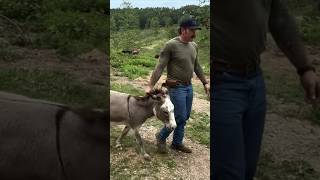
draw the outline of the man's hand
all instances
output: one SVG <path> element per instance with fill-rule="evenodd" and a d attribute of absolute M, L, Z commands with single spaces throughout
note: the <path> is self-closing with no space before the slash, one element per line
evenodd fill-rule
<path fill-rule="evenodd" d="M 307 71 L 300 77 L 301 83 L 305 91 L 305 99 L 307 103 L 311 103 L 313 104 L 320 101 L 320 80 L 316 73 L 312 71 Z"/>
<path fill-rule="evenodd" d="M 208 83 L 204 85 L 204 89 L 207 96 L 210 98 L 210 85 Z"/>

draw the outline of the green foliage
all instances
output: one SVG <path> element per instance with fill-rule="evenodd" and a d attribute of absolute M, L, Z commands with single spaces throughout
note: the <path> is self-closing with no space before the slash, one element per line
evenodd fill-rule
<path fill-rule="evenodd" d="M 63 0 L 28 0 L 24 1 L 20 0 L 0 0 L 0 13 L 8 17 L 13 22 L 22 27 L 22 32 L 16 33 L 15 36 L 20 36 L 21 34 L 31 38 L 29 44 L 36 48 L 52 48 L 57 49 L 59 54 L 63 56 L 72 57 L 96 48 L 103 49 L 101 50 L 109 49 L 107 41 L 109 38 L 109 19 L 106 13 L 108 12 L 109 2 L 104 0 L 71 0 L 67 1 Z M 25 45 L 27 44 L 19 42 L 22 38 L 14 38 L 18 40 L 13 43 L 16 45 Z M 6 27 L 9 29 L 12 27 Z"/>
<path fill-rule="evenodd" d="M 110 24 L 111 31 L 121 31 L 130 29 L 134 29 L 138 28 L 139 24 L 139 17 L 134 9 L 126 8 L 120 11 L 111 11 L 111 26 Z"/>
<path fill-rule="evenodd" d="M 44 1 L 43 6 L 45 11 L 49 11 L 51 12 L 55 10 L 69 11 L 80 12 L 92 12 L 96 11 L 100 12 L 106 10 L 109 6 L 109 5 L 108 1 L 102 0 L 67 0 L 69 1 L 63 0 L 42 0 Z"/>
<path fill-rule="evenodd" d="M 197 113 L 193 111 L 191 114 L 191 119 L 193 119 L 193 121 L 188 123 L 187 126 L 187 131 L 189 131 L 185 134 L 188 136 L 192 139 L 197 141 L 202 144 L 207 145 L 208 148 L 210 145 L 210 118 L 208 114 L 204 113 Z"/>
<path fill-rule="evenodd" d="M 320 39 L 320 5 L 320 1 L 310 0 L 287 0 L 284 2 L 288 5 L 289 12 L 295 16 L 300 30 L 301 31 L 303 40 L 308 44 L 313 45 L 319 45 Z"/>
<path fill-rule="evenodd" d="M 40 12 L 41 7 L 42 3 L 43 0 L 24 0 L 26 1 L 20 0 L 1 0 L 0 3 L 0 14 L 2 14 L 10 18 L 11 18 L 19 20 L 24 20 L 30 16 Z"/>
<path fill-rule="evenodd" d="M 305 16 L 302 21 L 301 24 L 301 30 L 303 35 L 303 39 L 310 44 L 315 45 L 320 45 L 320 16 L 312 15 L 310 16 Z"/>
<path fill-rule="evenodd" d="M 168 27 L 167 30 L 167 35 L 168 39 L 171 39 L 177 36 L 178 34 L 178 28 L 174 26 L 170 26 L 172 27 Z"/>
<path fill-rule="evenodd" d="M 178 9 L 166 8 L 165 7 L 159 8 L 146 8 L 142 9 L 129 7 L 121 9 L 111 9 L 111 30 L 115 31 L 124 30 L 131 28 L 136 28 L 145 29 L 159 27 L 167 27 L 178 23 L 178 21 L 183 14 L 189 14 L 194 16 L 202 25 L 209 19 L 210 15 L 209 5 L 203 6 L 196 6 L 192 5 L 192 6 L 188 5 Z"/>
<path fill-rule="evenodd" d="M 105 88 L 100 89 L 93 87 L 85 86 L 76 80 L 74 77 L 67 73 L 58 71 L 45 71 L 34 69 L 35 70 L 25 69 L 6 69 L 0 70 L 0 89 L 6 91 L 12 92 L 20 94 L 24 94 L 31 97 L 43 99 L 47 99 L 51 101 L 58 102 L 75 105 L 79 104 L 86 105 L 94 107 L 106 108 L 106 102 L 105 98 L 100 98 L 106 96 Z"/>
<path fill-rule="evenodd" d="M 129 30 L 119 32 L 111 31 L 112 36 L 110 39 L 111 48 L 114 49 L 119 49 L 123 50 L 126 49 L 130 49 L 140 47 L 142 46 L 141 41 L 140 43 L 141 38 L 140 31 L 139 31 L 136 29 L 132 30 L 128 29 Z"/>
<path fill-rule="evenodd" d="M 69 56 L 75 56 L 79 54 L 84 53 L 91 50 L 95 48 L 99 48 L 105 50 L 107 45 L 107 41 L 109 34 L 107 33 L 108 29 L 108 22 L 106 17 L 96 14 L 85 13 L 68 11 L 68 12 L 59 11 L 55 11 L 47 14 L 41 18 L 42 26 L 44 32 L 39 34 L 34 41 L 34 45 L 47 48 L 55 48 L 60 55 Z"/>
<path fill-rule="evenodd" d="M 313 7 L 311 6 L 314 6 L 314 0 L 284 0 L 284 2 L 287 6 L 290 12 L 297 16 L 304 15 L 304 14 L 309 12 Z"/>
<path fill-rule="evenodd" d="M 159 22 L 159 18 L 157 17 L 152 17 L 150 20 L 149 25 L 150 23 L 149 27 L 155 29 L 159 28 L 160 26 Z"/>
<path fill-rule="evenodd" d="M 128 77 L 129 79 L 133 79 L 139 77 L 148 75 L 149 72 L 150 71 L 144 68 L 142 67 L 144 66 L 133 66 L 129 64 L 125 64 L 122 68 L 121 66 L 121 71 L 123 72 L 124 76 Z"/>

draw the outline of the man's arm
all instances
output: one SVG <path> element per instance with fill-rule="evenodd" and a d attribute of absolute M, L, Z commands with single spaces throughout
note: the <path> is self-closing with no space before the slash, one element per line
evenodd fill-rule
<path fill-rule="evenodd" d="M 200 80 L 204 86 L 205 93 L 209 96 L 210 94 L 210 87 L 204 75 L 203 70 L 199 63 L 198 56 L 198 48 L 196 44 L 195 43 L 196 52 L 197 52 L 194 68 L 194 72 L 195 72 L 197 76 Z"/>
<path fill-rule="evenodd" d="M 164 69 L 167 65 L 170 59 L 171 49 L 169 44 L 166 44 L 164 48 L 161 50 L 160 54 L 160 58 L 151 76 L 148 86 L 149 87 L 147 91 L 151 90 L 157 82 L 161 76 L 162 73 Z"/>
<path fill-rule="evenodd" d="M 293 17 L 289 15 L 288 11 L 284 5 L 281 0 L 272 0 L 271 9 L 270 8 L 269 27 L 270 31 L 280 49 L 284 52 L 289 59 L 296 68 L 298 73 L 300 76 L 301 83 L 305 90 L 306 98 L 307 102 L 315 103 L 315 100 L 320 101 L 320 80 L 315 73 L 315 70 L 310 60 L 306 55 L 306 52 L 301 40 L 299 32 Z"/>
<path fill-rule="evenodd" d="M 198 61 L 198 59 L 196 59 L 195 64 L 195 66 L 194 71 L 197 76 L 203 84 L 204 85 L 208 83 L 206 80 L 205 76 L 204 75 L 203 70 Z"/>
<path fill-rule="evenodd" d="M 269 23 L 269 29 L 276 42 L 278 46 L 285 54 L 296 68 L 298 70 L 308 66 L 312 66 L 311 61 L 307 58 L 305 49 L 302 43 L 300 35 L 297 26 L 293 17 L 289 15 L 288 10 L 283 3 L 282 0 L 272 0 L 270 12 Z"/>
<path fill-rule="evenodd" d="M 205 77 L 202 69 L 199 63 L 198 62 L 198 57 L 195 62 L 195 66 L 194 71 L 195 72 L 197 76 L 201 81 L 204 86 L 204 90 L 207 95 L 210 96 L 210 86 L 207 81 Z"/>

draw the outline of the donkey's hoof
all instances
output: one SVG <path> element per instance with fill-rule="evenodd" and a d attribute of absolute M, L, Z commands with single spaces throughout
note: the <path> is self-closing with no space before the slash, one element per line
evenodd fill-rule
<path fill-rule="evenodd" d="M 143 155 L 144 159 L 148 161 L 152 161 L 151 160 L 150 154 L 149 156 L 147 153 Z"/>

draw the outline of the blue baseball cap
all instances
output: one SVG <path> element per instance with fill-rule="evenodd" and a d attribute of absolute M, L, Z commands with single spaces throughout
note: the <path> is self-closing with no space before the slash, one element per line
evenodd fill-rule
<path fill-rule="evenodd" d="M 193 18 L 189 17 L 185 18 L 182 18 L 180 21 L 180 27 L 188 28 L 193 29 L 201 30 L 201 29 L 197 23 Z"/>

